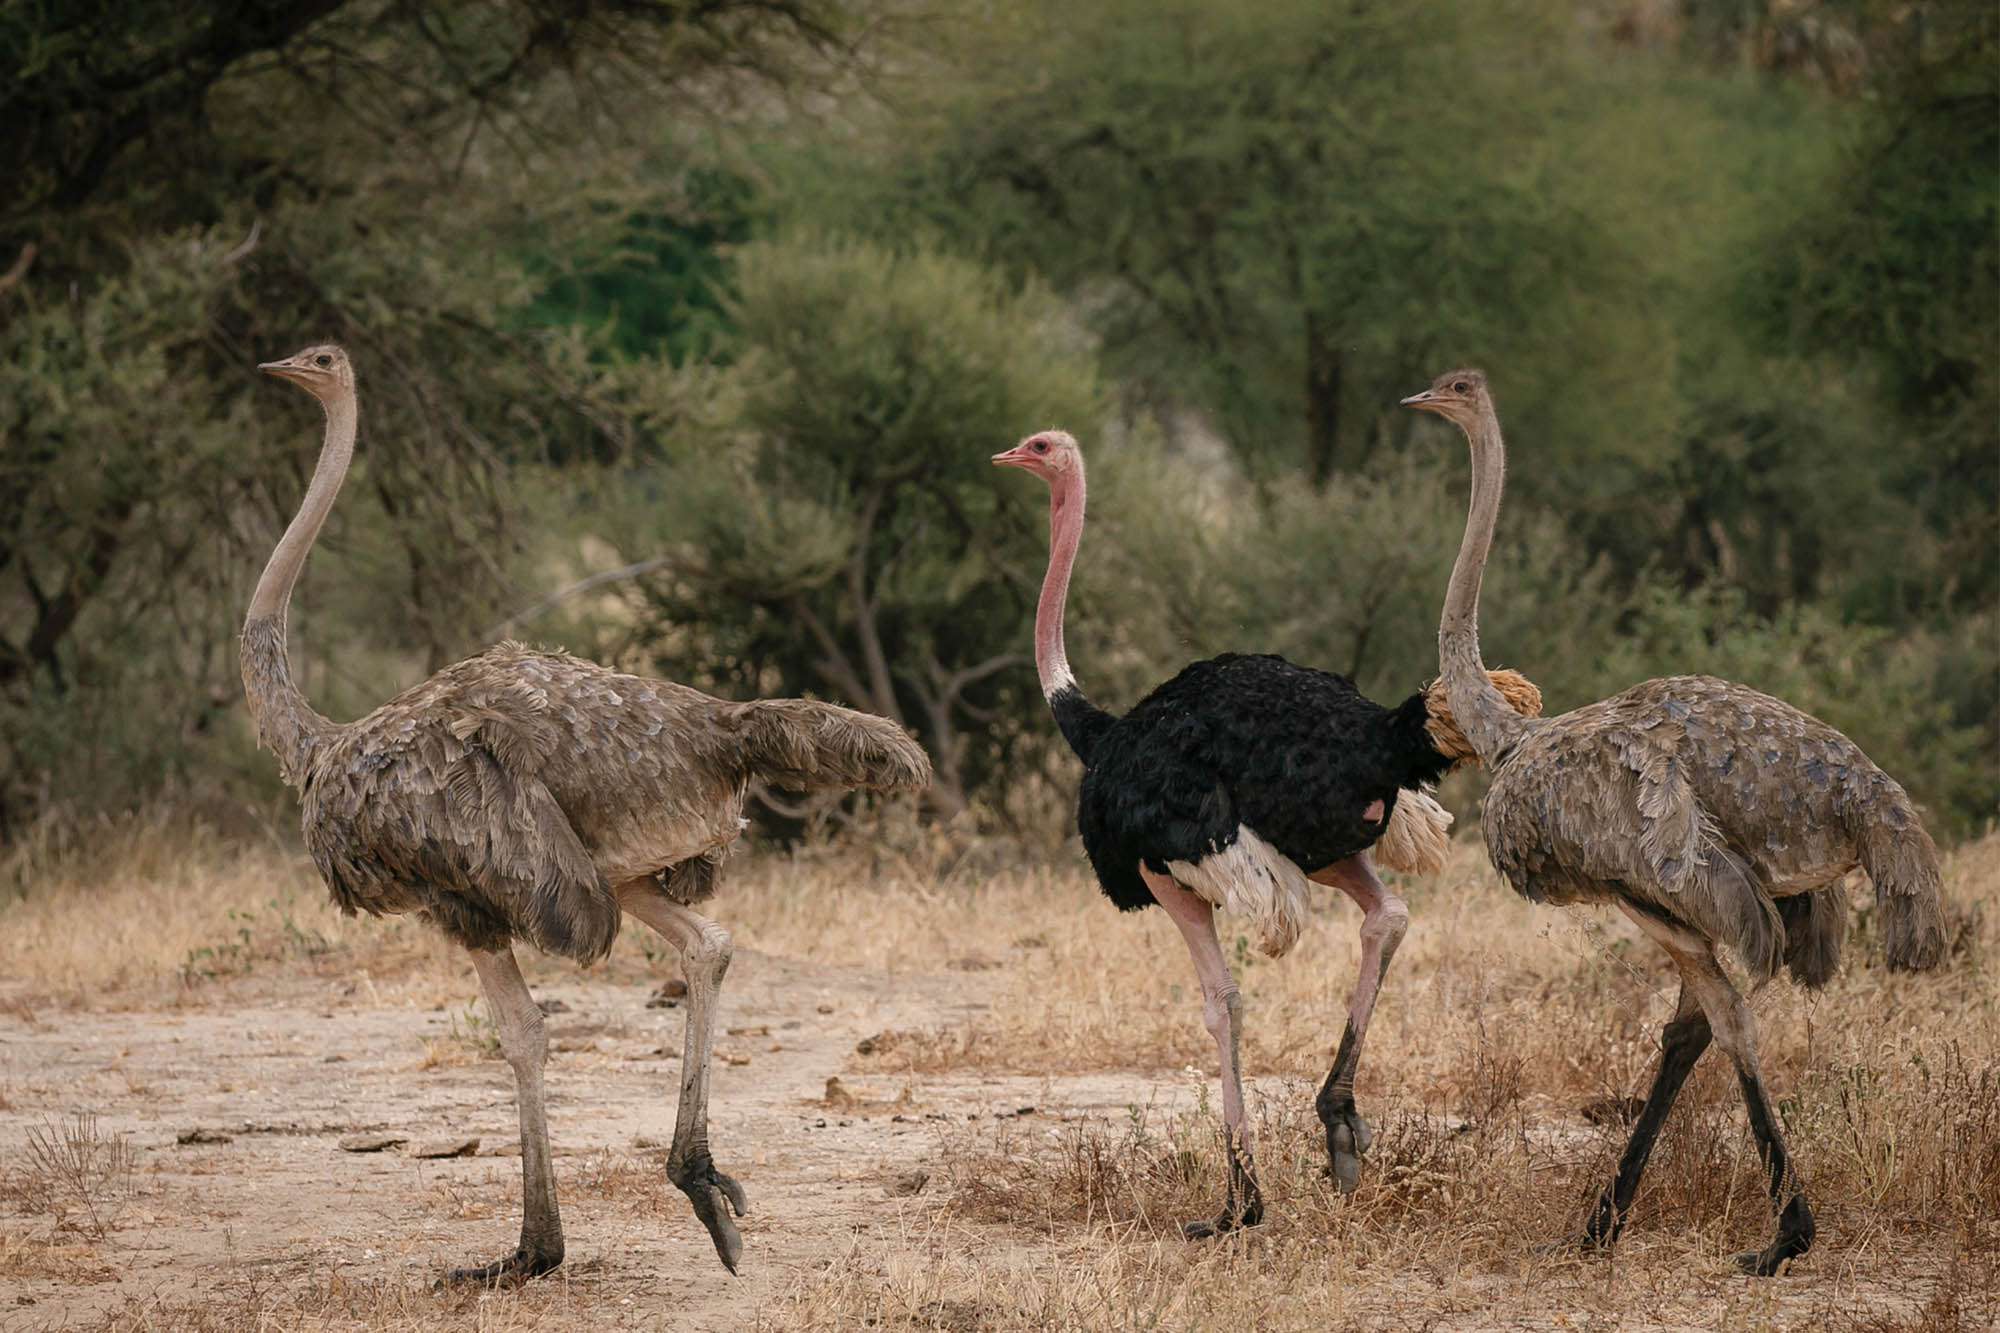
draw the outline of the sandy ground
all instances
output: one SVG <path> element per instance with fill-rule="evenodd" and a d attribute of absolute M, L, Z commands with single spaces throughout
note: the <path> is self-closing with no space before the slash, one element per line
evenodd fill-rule
<path fill-rule="evenodd" d="M 0 1330 L 433 1330 L 1051 1328 L 1540 1330 L 1945 1333 L 2000 1327 L 2000 1122 L 1989 921 L 1940 973 L 1892 977 L 1858 959 L 1822 997 L 1761 996 L 1760 1020 L 1822 1228 L 1803 1266 L 1768 1283 L 1742 1278 L 1729 1256 L 1769 1235 L 1761 1174 L 1735 1091 L 1722 1070 L 1698 1071 L 1657 1152 L 1631 1228 L 1610 1257 L 1547 1247 L 1581 1218 L 1624 1133 L 1590 1121 L 1589 1105 L 1643 1088 L 1671 991 L 1614 939 L 1525 908 L 1477 866 L 1422 902 L 1366 1062 L 1364 1104 L 1380 1131 L 1360 1192 L 1342 1198 L 1327 1187 L 1311 1099 L 1355 965 L 1351 915 L 1316 920 L 1314 939 L 1281 963 L 1244 964 L 1266 1224 L 1215 1243 L 1185 1244 L 1176 1223 L 1218 1202 L 1213 1065 L 1179 939 L 1163 919 L 1118 920 L 1082 876 L 1035 871 L 940 889 L 936 877 L 749 861 L 738 881 L 738 949 L 723 995 L 710 1124 L 716 1161 L 748 1189 L 743 1273 L 730 1276 L 664 1168 L 679 1082 L 684 1009 L 648 1005 L 669 963 L 641 930 L 589 972 L 519 951 L 549 1018 L 548 1094 L 569 1262 L 519 1291 L 432 1290 L 441 1271 L 511 1251 L 521 1206 L 514 1090 L 463 956 L 414 923 L 337 919 L 295 858 L 169 855 L 172 846 L 75 885 L 51 884 L 0 922 Z M 1952 884 L 1982 905 L 2000 880 L 2000 839 L 1955 857 Z M 883 1032 L 927 1034 L 872 1056 L 856 1045 Z M 470 1156 L 426 1157 L 419 1150 L 477 1139 Z M 372 1154 L 342 1146 L 361 1135 L 396 1141 Z"/>
<path fill-rule="evenodd" d="M 0 1277 L 0 1329 L 23 1330 L 97 1324 L 113 1313 L 171 1312 L 230 1294 L 253 1303 L 259 1285 L 386 1279 L 406 1287 L 416 1314 L 433 1298 L 448 1308 L 469 1298 L 428 1294 L 441 1269 L 511 1251 L 518 1223 L 520 1178 L 512 1074 L 502 1060 L 484 1056 L 467 1013 L 383 1006 L 352 980 L 298 979 L 211 990 L 199 1005 L 176 1010 L 0 1014 L 0 1142 L 13 1146 L 91 1111 L 100 1137 L 129 1145 L 130 1187 L 108 1191 L 106 1235 L 88 1239 L 89 1218 L 77 1218 L 72 1241 L 45 1235 L 44 1277 Z M 858 1042 L 873 1033 L 957 1019 L 999 989 L 977 974 L 887 976 L 739 951 L 725 989 L 712 1098 L 711 1135 L 717 1160 L 750 1194 L 742 1274 L 729 1276 L 663 1168 L 679 1077 L 683 1010 L 647 1007 L 648 989 L 570 973 L 536 986 L 550 1017 L 549 1105 L 569 1250 L 561 1282 L 599 1307 L 606 1327 L 740 1328 L 797 1277 L 868 1244 L 879 1228 L 887 1245 L 933 1192 L 924 1178 L 940 1124 L 1006 1117 L 1114 1114 L 1159 1090 L 1141 1076 L 1051 1080 L 963 1075 L 912 1079 L 844 1073 Z M 474 1156 L 426 1160 L 416 1150 L 476 1136 Z M 378 1153 L 344 1151 L 340 1142 L 367 1133 L 408 1140 Z M 0 1208 L 0 1236 L 34 1222 Z M 196 1130 L 227 1142 L 181 1143 Z"/>

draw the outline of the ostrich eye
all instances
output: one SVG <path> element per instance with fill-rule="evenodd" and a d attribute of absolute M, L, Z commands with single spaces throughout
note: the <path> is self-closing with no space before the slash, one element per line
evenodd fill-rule
<path fill-rule="evenodd" d="M 1453 392 L 1462 394 L 1467 392 L 1469 387 L 1466 381 L 1461 380 L 1454 382 L 1452 386 Z"/>
<path fill-rule="evenodd" d="M 1038 440 L 1034 442 L 1034 449 L 1038 454 L 1047 452 L 1048 444 L 1046 440 Z"/>
<path fill-rule="evenodd" d="M 315 363 L 322 368 L 330 367 L 331 363 L 331 359 L 330 355 L 322 353 L 315 357 Z"/>

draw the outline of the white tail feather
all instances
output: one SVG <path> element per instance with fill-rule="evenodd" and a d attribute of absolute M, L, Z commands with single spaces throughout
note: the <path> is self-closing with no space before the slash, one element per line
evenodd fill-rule
<path fill-rule="evenodd" d="M 1440 873 L 1445 865 L 1449 848 L 1449 830 L 1454 817 L 1436 801 L 1428 788 L 1402 790 L 1385 829 L 1371 849 L 1374 861 L 1381 866 L 1406 873 L 1429 875 Z"/>
<path fill-rule="evenodd" d="M 1310 891 L 1307 879 L 1296 864 L 1246 826 L 1240 826 L 1234 843 L 1197 861 L 1168 861 L 1167 866 L 1172 878 L 1207 902 L 1251 923 L 1259 934 L 1258 951 L 1272 958 L 1282 957 L 1297 941 L 1309 914 Z"/>

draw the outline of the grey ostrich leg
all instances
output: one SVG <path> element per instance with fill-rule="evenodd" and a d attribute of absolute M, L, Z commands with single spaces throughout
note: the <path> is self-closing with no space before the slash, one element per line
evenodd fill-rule
<path fill-rule="evenodd" d="M 547 1048 L 543 1017 L 519 969 L 510 947 L 495 951 L 471 950 L 473 962 L 499 1033 L 502 1051 L 516 1077 L 523 1178 L 523 1216 L 519 1246 L 513 1255 L 486 1265 L 451 1269 L 441 1282 L 493 1285 L 527 1280 L 560 1266 L 565 1252 L 548 1138 L 543 1085 L 543 1069 Z"/>
<path fill-rule="evenodd" d="M 1683 984 L 1673 1018 L 1664 1027 L 1661 1040 L 1661 1057 L 1655 1077 L 1619 1163 L 1614 1182 L 1603 1191 L 1579 1239 L 1601 1246 L 1615 1241 L 1629 1209 L 1658 1134 L 1684 1081 L 1711 1041 L 1710 1024 L 1690 985 Z"/>
<path fill-rule="evenodd" d="M 618 885 L 621 907 L 667 939 L 680 955 L 688 988 L 681 1089 L 668 1163 L 669 1178 L 688 1196 L 696 1214 L 709 1233 L 720 1260 L 734 1274 L 742 1253 L 742 1239 L 730 1216 L 747 1213 L 747 1199 L 739 1183 L 716 1169 L 710 1153 L 707 1130 L 708 1085 L 712 1061 L 717 1001 L 722 980 L 732 958 L 732 939 L 719 925 L 669 898 L 651 878 Z"/>
<path fill-rule="evenodd" d="M 1787 1262 L 1809 1251 L 1817 1230 L 1800 1182 L 1793 1168 L 1761 1076 L 1751 1010 L 1721 966 L 1712 943 L 1691 932 L 1673 927 L 1629 906 L 1625 911 L 1669 953 L 1706 1015 L 1715 1043 L 1733 1062 L 1749 1120 L 1767 1174 L 1773 1209 L 1778 1214 L 1777 1235 L 1766 1249 L 1738 1254 L 1737 1263 L 1744 1271 L 1760 1276 L 1773 1276 Z"/>

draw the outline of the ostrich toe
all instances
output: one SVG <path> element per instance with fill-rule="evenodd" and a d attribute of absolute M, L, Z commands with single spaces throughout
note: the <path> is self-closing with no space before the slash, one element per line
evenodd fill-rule
<path fill-rule="evenodd" d="M 697 1217 L 708 1231 L 720 1260 L 732 1274 L 737 1272 L 742 1250 L 741 1236 L 730 1215 L 743 1216 L 748 1210 L 747 1197 L 738 1182 L 715 1168 L 705 1154 L 700 1159 L 673 1173 L 673 1181 L 689 1198 Z"/>
<path fill-rule="evenodd" d="M 476 1285 L 490 1287 L 504 1287 L 515 1286 L 547 1273 L 561 1264 L 563 1255 L 559 1247 L 553 1254 L 532 1251 L 524 1245 L 507 1257 L 487 1264 L 451 1269 L 433 1285 L 438 1289 L 461 1285 Z"/>
<path fill-rule="evenodd" d="M 1191 1240 L 1212 1238 L 1240 1228 L 1259 1225 L 1262 1220 L 1262 1205 L 1260 1196 L 1254 1194 L 1241 1209 L 1237 1208 L 1232 1200 L 1219 1215 L 1211 1219 L 1197 1219 L 1182 1224 L 1183 1238 Z"/>
<path fill-rule="evenodd" d="M 1229 1189 L 1222 1212 L 1212 1219 L 1198 1219 L 1182 1224 L 1184 1239 L 1193 1240 L 1211 1238 L 1242 1227 L 1254 1226 L 1261 1223 L 1263 1209 L 1261 1191 L 1247 1153 L 1232 1145 L 1228 1150 L 1230 1168 Z"/>
<path fill-rule="evenodd" d="M 1778 1233 L 1772 1244 L 1763 1250 L 1742 1253 L 1736 1256 L 1737 1265 L 1745 1273 L 1761 1277 L 1776 1276 L 1788 1263 L 1809 1251 L 1815 1236 L 1815 1223 L 1802 1195 L 1794 1195 L 1780 1214 Z"/>
<path fill-rule="evenodd" d="M 1350 1106 L 1330 1114 L 1325 1123 L 1326 1142 L 1329 1159 L 1327 1171 L 1341 1194 L 1353 1193 L 1359 1183 L 1361 1159 L 1372 1145 L 1373 1130 L 1356 1109 Z"/>

